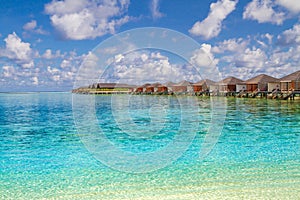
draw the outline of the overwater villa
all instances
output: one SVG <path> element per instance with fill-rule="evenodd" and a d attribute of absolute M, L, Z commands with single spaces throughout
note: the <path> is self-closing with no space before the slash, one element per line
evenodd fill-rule
<path fill-rule="evenodd" d="M 280 81 L 280 85 L 281 91 L 285 92 L 288 91 L 300 91 L 300 70 L 298 71 L 297 71 L 281 78 Z"/>
<path fill-rule="evenodd" d="M 236 84 L 236 91 L 237 93 L 246 92 L 247 91 L 247 87 L 246 82 L 240 82 Z"/>
<path fill-rule="evenodd" d="M 144 92 L 147 94 L 153 94 L 154 92 L 154 87 L 150 85 L 151 86 L 147 86 Z"/>
<path fill-rule="evenodd" d="M 179 83 L 172 86 L 171 85 L 172 92 L 177 93 L 191 93 L 193 92 L 193 88 L 192 84 L 194 83 L 190 82 L 189 82 L 185 80 L 180 82 Z"/>
<path fill-rule="evenodd" d="M 73 93 L 92 94 L 104 94 L 121 93 L 128 93 L 133 91 L 133 89 L 137 86 L 120 83 L 95 83 L 93 84 L 92 84 L 87 87 L 82 87 L 72 90 Z"/>
<path fill-rule="evenodd" d="M 215 85 L 217 83 L 209 79 L 205 79 L 203 80 L 202 80 L 193 84 L 192 83 L 194 93 L 196 94 L 199 93 L 209 92 L 210 87 L 211 85 Z"/>
<path fill-rule="evenodd" d="M 243 82 L 243 80 L 230 76 L 232 77 L 228 77 L 218 82 L 217 84 L 219 87 L 218 86 L 218 91 L 222 94 L 230 94 L 228 93 L 232 94 L 236 92 L 236 88 L 237 84 Z"/>
<path fill-rule="evenodd" d="M 169 81 L 163 84 L 163 85 L 167 87 L 168 93 L 170 92 L 171 94 L 172 90 L 172 87 L 177 84 L 171 81 Z"/>
<path fill-rule="evenodd" d="M 141 86 L 136 87 L 135 89 L 135 93 L 151 93 L 152 89 L 150 88 L 151 84 L 149 83 L 147 83 Z M 147 90 L 148 86 L 149 88 L 147 92 Z"/>
<path fill-rule="evenodd" d="M 143 94 L 165 95 L 180 94 L 194 95 L 198 96 L 202 95 L 217 96 L 221 95 L 222 96 L 251 97 L 253 98 L 258 96 L 260 97 L 284 99 L 295 98 L 296 95 L 300 96 L 300 70 L 285 76 L 280 79 L 264 74 L 258 75 L 245 81 L 235 77 L 228 77 L 218 82 L 207 79 L 193 83 L 185 80 L 177 83 L 171 82 L 170 81 L 162 84 L 157 82 L 155 83 L 149 83 L 139 86 L 125 84 L 111 83 L 96 83 L 92 84 L 87 87 L 83 87 L 73 90 L 74 93 L 91 94 L 108 94 L 112 93 Z"/>
<path fill-rule="evenodd" d="M 157 93 L 158 89 L 161 85 L 160 83 L 152 83 L 154 84 L 147 85 L 146 88 L 145 92 L 148 94 L 152 94 Z"/>
<path fill-rule="evenodd" d="M 144 89 L 143 86 L 140 86 L 134 89 L 135 94 L 136 93 L 143 93 Z"/>
<path fill-rule="evenodd" d="M 281 90 L 280 84 L 280 80 L 279 79 L 276 81 L 272 82 L 268 82 L 268 93 L 273 93 L 280 92 Z"/>
<path fill-rule="evenodd" d="M 279 81 L 279 79 L 275 78 L 265 74 L 261 74 L 259 75 L 258 75 L 245 81 L 246 85 L 246 91 L 249 92 L 268 92 L 268 83 L 275 83 Z"/>
<path fill-rule="evenodd" d="M 168 87 L 165 85 L 159 84 L 161 85 L 157 86 L 157 93 L 160 94 L 168 94 Z"/>

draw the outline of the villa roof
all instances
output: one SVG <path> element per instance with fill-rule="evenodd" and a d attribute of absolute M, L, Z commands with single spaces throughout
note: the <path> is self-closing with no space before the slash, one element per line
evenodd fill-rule
<path fill-rule="evenodd" d="M 90 86 L 98 87 L 97 86 L 100 88 L 132 88 L 136 87 L 134 85 L 130 85 L 121 83 L 95 83 Z"/>
<path fill-rule="evenodd" d="M 265 74 L 261 74 L 259 75 L 254 77 L 247 80 L 246 83 L 247 84 L 251 84 L 266 83 L 275 82 L 279 82 L 279 79 L 275 78 Z"/>
<path fill-rule="evenodd" d="M 101 88 L 114 88 L 116 85 L 116 83 L 97 83 L 98 87 Z"/>
<path fill-rule="evenodd" d="M 229 76 L 231 77 L 228 77 L 218 82 L 219 85 L 237 85 L 235 84 L 240 83 L 244 81 L 235 77 Z"/>
<path fill-rule="evenodd" d="M 176 86 L 188 86 L 194 84 L 191 82 L 189 82 L 185 80 L 184 80 L 180 82 L 175 85 Z"/>
<path fill-rule="evenodd" d="M 175 85 L 175 83 L 170 81 L 168 82 L 167 82 L 164 84 L 163 85 L 167 86 L 171 86 Z"/>
<path fill-rule="evenodd" d="M 300 70 L 297 71 L 281 78 L 280 81 L 283 82 L 284 82 L 299 81 L 300 79 Z"/>
<path fill-rule="evenodd" d="M 120 88 L 135 88 L 136 86 L 137 85 L 132 85 L 120 83 L 116 83 L 115 86 L 115 87 Z"/>
<path fill-rule="evenodd" d="M 145 88 L 151 86 L 151 84 L 149 83 L 147 83 L 145 84 L 139 87 L 141 87 Z"/>
<path fill-rule="evenodd" d="M 211 85 L 215 85 L 213 84 L 217 83 L 209 79 L 205 79 L 200 81 L 199 81 L 193 84 L 194 85 L 200 85 L 201 86 L 205 84 L 209 86 Z"/>
<path fill-rule="evenodd" d="M 150 87 L 157 87 L 161 86 L 161 84 L 157 82 L 158 83 L 154 83 L 149 86 Z"/>

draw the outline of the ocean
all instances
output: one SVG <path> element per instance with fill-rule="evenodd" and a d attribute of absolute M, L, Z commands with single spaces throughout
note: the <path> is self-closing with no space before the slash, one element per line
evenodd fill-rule
<path fill-rule="evenodd" d="M 300 100 L 286 101 L 260 99 L 247 99 L 215 97 L 124 95 L 101 95 L 97 96 L 66 93 L 0 93 L 0 199 L 162 199 L 299 199 L 300 195 Z"/>

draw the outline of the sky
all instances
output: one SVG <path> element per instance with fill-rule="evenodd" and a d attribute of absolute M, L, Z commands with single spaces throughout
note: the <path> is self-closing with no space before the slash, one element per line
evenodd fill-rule
<path fill-rule="evenodd" d="M 223 78 L 233 76 L 245 80 L 263 73 L 279 78 L 300 69 L 300 0 L 156 0 L 41 0 L 37 1 L 9 0 L 0 0 L 0 92 L 39 91 L 69 91 L 73 88 L 78 72 L 84 61 L 96 56 L 95 49 L 101 48 L 101 43 L 121 33 L 138 28 L 151 27 L 158 27 L 173 30 L 183 34 L 199 43 L 199 49 L 191 53 L 189 58 L 176 58 L 172 53 L 153 49 L 115 55 L 112 54 L 110 73 L 117 77 L 123 77 L 129 74 L 133 74 L 137 77 L 141 76 L 156 77 L 161 74 L 172 74 L 173 79 L 178 82 L 184 79 L 197 82 L 198 76 L 193 76 L 191 65 L 203 65 L 207 56 L 210 60 L 209 65 L 217 70 Z M 202 57 L 204 51 L 206 58 Z"/>

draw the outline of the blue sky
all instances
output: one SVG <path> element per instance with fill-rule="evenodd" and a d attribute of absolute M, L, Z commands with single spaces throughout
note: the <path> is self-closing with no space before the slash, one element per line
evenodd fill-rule
<path fill-rule="evenodd" d="M 0 91 L 66 91 L 71 90 L 78 70 L 83 61 L 91 55 L 91 51 L 101 42 L 118 33 L 136 28 L 149 27 L 161 27 L 175 30 L 187 35 L 197 41 L 200 45 L 200 49 L 209 56 L 213 64 L 224 77 L 232 75 L 245 80 L 261 73 L 265 73 L 278 78 L 300 69 L 300 0 L 188 0 L 143 0 L 51 0 L 29 1 L 18 0 L 0 1 Z M 161 73 L 170 67 L 182 68 L 176 80 L 181 81 L 179 77 L 196 81 L 195 77 L 188 77 L 190 73 L 183 73 L 182 69 L 188 70 L 187 65 L 178 62 L 168 54 L 161 52 L 143 52 L 133 53 L 129 57 L 135 56 L 140 60 L 126 58 L 122 55 L 118 55 L 117 63 L 115 67 L 124 71 L 132 70 L 128 65 L 138 67 L 142 65 L 144 70 L 154 72 L 150 66 L 155 66 L 155 70 Z M 190 60 L 194 58 L 200 58 L 196 50 Z"/>

